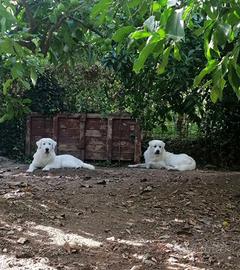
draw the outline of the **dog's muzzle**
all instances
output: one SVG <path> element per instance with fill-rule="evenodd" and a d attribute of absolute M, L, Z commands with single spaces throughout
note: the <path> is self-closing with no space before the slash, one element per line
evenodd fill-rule
<path fill-rule="evenodd" d="M 156 150 L 155 153 L 157 155 L 161 154 L 160 153 L 160 150 Z"/>
<path fill-rule="evenodd" d="M 49 152 L 49 148 L 46 148 L 45 151 L 46 154 L 50 153 Z"/>

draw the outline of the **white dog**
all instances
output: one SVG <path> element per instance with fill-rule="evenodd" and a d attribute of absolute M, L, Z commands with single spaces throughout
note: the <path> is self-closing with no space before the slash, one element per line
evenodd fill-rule
<path fill-rule="evenodd" d="M 85 163 L 79 159 L 71 155 L 56 155 L 54 150 L 57 144 L 55 141 L 49 138 L 43 138 L 36 142 L 37 146 L 38 147 L 36 152 L 33 157 L 33 160 L 28 169 L 27 172 L 32 172 L 36 169 L 39 168 L 43 168 L 43 171 L 49 171 L 50 169 L 67 168 L 86 168 L 92 170 L 96 169 L 95 168 L 94 166 L 89 164 Z"/>
<path fill-rule="evenodd" d="M 170 170 L 176 170 L 180 171 L 193 170 L 196 168 L 196 163 L 194 159 L 186 154 L 174 154 L 166 151 L 165 148 L 165 144 L 163 141 L 159 140 L 153 140 L 149 142 L 149 146 L 148 148 L 144 153 L 144 155 L 145 163 L 141 164 L 129 165 L 129 167 L 134 168 L 140 167 L 143 168 L 152 168 L 159 169 L 164 168 Z"/>

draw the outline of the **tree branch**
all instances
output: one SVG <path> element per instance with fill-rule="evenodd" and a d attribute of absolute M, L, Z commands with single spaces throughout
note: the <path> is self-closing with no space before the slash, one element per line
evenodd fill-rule
<path fill-rule="evenodd" d="M 46 56 L 49 49 L 50 45 L 53 35 L 54 32 L 59 29 L 64 21 L 65 20 L 69 18 L 77 22 L 86 28 L 100 36 L 100 37 L 105 38 L 105 36 L 99 31 L 93 28 L 93 26 L 84 22 L 80 19 L 76 18 L 73 16 L 69 14 L 65 15 L 63 15 L 60 17 L 59 18 L 55 25 L 53 25 L 47 33 L 45 39 L 42 41 L 41 50 L 45 57 Z M 73 13 L 78 10 L 79 10 L 80 6 L 77 7 L 67 13 Z M 22 0 L 24 1 L 26 0 Z"/>
<path fill-rule="evenodd" d="M 79 19 L 72 16 L 69 16 L 69 18 L 77 22 L 83 26 L 84 27 L 90 30 L 98 35 L 103 38 L 105 38 L 105 36 L 99 31 L 93 28 L 93 26 L 86 23 Z"/>
<path fill-rule="evenodd" d="M 30 50 L 34 53 L 35 53 L 36 47 L 36 45 L 30 40 L 20 40 L 16 42 L 18 43 L 18 44 L 24 47 L 25 47 Z"/>
<path fill-rule="evenodd" d="M 58 30 L 61 26 L 63 22 L 67 17 L 65 16 L 61 16 L 58 20 L 56 24 L 51 27 L 46 37 L 43 42 L 42 47 L 41 45 L 41 50 L 44 55 L 45 56 L 46 56 L 50 46 L 50 44 L 54 31 Z"/>
<path fill-rule="evenodd" d="M 23 0 L 21 1 L 25 9 L 27 19 L 29 23 L 30 29 L 30 33 L 34 33 L 37 27 L 36 23 L 32 14 L 29 6 L 26 0 Z"/>

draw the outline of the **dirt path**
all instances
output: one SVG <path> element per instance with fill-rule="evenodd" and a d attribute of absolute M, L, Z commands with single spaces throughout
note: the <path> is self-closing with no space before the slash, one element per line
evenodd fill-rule
<path fill-rule="evenodd" d="M 230 172 L 199 171 L 182 173 L 159 170 L 153 170 L 118 168 L 99 168 L 95 171 L 79 170 L 59 170 L 49 173 L 37 172 L 33 175 L 26 175 L 22 167 L 17 168 L 13 167 L 7 171 L 2 168 L 0 172 L 0 270 L 28 269 L 33 270 L 77 269 L 84 270 L 120 270 L 167 269 L 171 270 L 240 269 L 240 173 Z"/>

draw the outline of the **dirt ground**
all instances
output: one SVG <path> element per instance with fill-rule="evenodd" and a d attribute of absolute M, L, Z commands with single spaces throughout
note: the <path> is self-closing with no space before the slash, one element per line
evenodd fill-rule
<path fill-rule="evenodd" d="M 130 169 L 123 167 L 113 167 L 109 168 L 97 167 L 96 171 L 78 170 L 58 170 L 47 173 L 38 170 L 33 174 L 25 174 L 26 165 L 19 166 L 13 163 L 0 166 L 0 270 L 28 269 L 33 270 L 53 270 L 57 269 L 70 270 L 144 270 L 167 269 L 171 270 L 240 269 L 240 172 L 222 172 L 199 170 L 181 173 L 161 170 Z"/>

